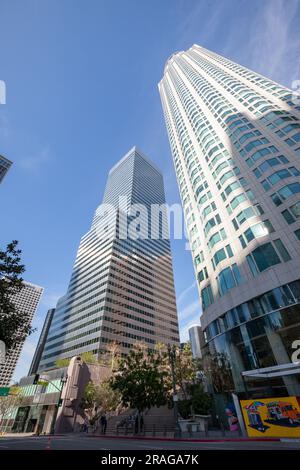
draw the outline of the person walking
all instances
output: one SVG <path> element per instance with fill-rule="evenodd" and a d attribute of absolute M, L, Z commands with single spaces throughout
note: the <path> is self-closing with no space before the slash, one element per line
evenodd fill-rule
<path fill-rule="evenodd" d="M 102 434 L 106 434 L 107 423 L 107 419 L 105 413 L 101 416 L 100 420 L 101 426 L 101 430 Z"/>

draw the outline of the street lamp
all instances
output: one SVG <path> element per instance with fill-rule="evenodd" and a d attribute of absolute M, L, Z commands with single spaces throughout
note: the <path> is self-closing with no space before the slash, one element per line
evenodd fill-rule
<path fill-rule="evenodd" d="M 65 375 L 62 373 L 60 381 L 61 387 L 59 388 L 54 385 L 54 383 L 50 382 L 58 391 L 59 389 L 59 395 L 58 400 L 55 406 L 55 412 L 54 414 L 52 424 L 53 422 L 53 434 L 54 434 L 56 418 L 57 418 L 58 410 L 58 409 L 60 405 L 63 389 L 68 379 L 68 375 L 67 374 Z"/>
<path fill-rule="evenodd" d="M 176 392 L 176 378 L 175 369 L 176 351 L 176 347 L 174 344 L 171 348 L 171 346 L 172 345 L 168 344 L 168 350 L 169 360 L 171 368 L 172 377 L 173 391 L 173 403 L 174 407 L 175 429 L 175 437 L 180 437 L 181 435 L 181 429 L 179 425 L 178 418 L 178 396 Z"/>

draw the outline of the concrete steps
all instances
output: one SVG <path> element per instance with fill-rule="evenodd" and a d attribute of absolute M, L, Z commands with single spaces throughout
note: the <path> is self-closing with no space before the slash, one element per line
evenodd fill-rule
<path fill-rule="evenodd" d="M 159 435 L 173 437 L 175 424 L 174 416 L 174 412 L 166 407 L 161 407 L 159 408 L 152 408 L 144 412 L 143 417 L 144 425 L 141 434 L 154 436 Z M 130 416 L 135 414 L 136 410 L 129 409 L 117 416 L 115 416 L 109 419 L 106 432 L 107 435 L 130 435 L 134 434 L 135 428 L 133 420 L 128 426 L 118 426 L 121 422 Z"/>

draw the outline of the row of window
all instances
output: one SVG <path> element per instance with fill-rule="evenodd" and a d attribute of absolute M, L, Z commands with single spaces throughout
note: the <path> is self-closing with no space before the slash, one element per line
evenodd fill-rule
<path fill-rule="evenodd" d="M 242 188 L 248 185 L 248 184 L 247 180 L 243 177 L 241 178 L 238 179 L 240 180 L 235 181 L 227 186 L 224 191 L 224 192 L 221 193 L 221 196 L 224 202 L 227 198 L 231 192 L 239 188 Z"/>
<path fill-rule="evenodd" d="M 222 228 L 222 229 L 211 236 L 207 244 L 210 250 L 211 249 L 219 242 L 219 241 L 224 240 L 227 238 L 226 233 L 224 228 Z"/>
<path fill-rule="evenodd" d="M 255 276 L 267 269 L 277 264 L 281 263 L 281 259 L 284 262 L 291 260 L 290 255 L 280 239 L 272 241 L 259 246 L 255 249 L 248 255 L 246 257 L 248 264 L 253 276 Z"/>
<path fill-rule="evenodd" d="M 241 150 L 240 153 L 247 160 L 245 160 L 248 166 L 251 167 L 259 160 L 267 155 L 271 155 L 279 152 L 277 148 L 273 145 L 272 145 L 259 150 L 258 150 L 249 157 L 246 151 Z"/>
<path fill-rule="evenodd" d="M 300 302 L 300 281 L 294 281 L 294 282 L 287 284 L 269 291 L 262 295 L 252 299 L 228 311 L 223 315 L 209 324 L 205 331 L 205 336 L 207 340 L 209 340 L 218 335 L 245 322 L 279 309 Z"/>
<path fill-rule="evenodd" d="M 262 163 L 255 169 L 253 171 L 254 175 L 255 173 L 256 178 L 260 178 L 263 174 L 264 173 L 269 170 L 275 166 L 282 164 L 286 164 L 290 162 L 289 161 L 285 156 L 281 155 L 277 157 L 273 157 L 266 160 Z"/>
<path fill-rule="evenodd" d="M 288 224 L 290 224 L 296 221 L 300 216 L 300 202 L 297 202 L 288 208 L 281 212 L 281 213 Z"/>
<path fill-rule="evenodd" d="M 275 193 L 271 195 L 272 200 L 275 205 L 278 206 L 282 204 L 285 200 L 291 197 L 295 194 L 296 194 L 300 193 L 300 184 L 299 182 L 295 182 L 285 186 L 280 189 Z"/>
<path fill-rule="evenodd" d="M 247 220 L 260 215 L 264 214 L 264 212 L 262 208 L 259 204 L 255 204 L 257 205 L 247 207 L 243 210 L 234 218 L 232 220 L 233 225 L 236 230 Z"/>
<path fill-rule="evenodd" d="M 238 264 L 234 264 L 222 270 L 219 274 L 217 278 L 218 290 L 220 296 L 224 295 L 225 294 L 231 289 L 235 287 L 243 282 L 243 279 L 240 273 L 240 271 L 237 265 Z"/>
<path fill-rule="evenodd" d="M 215 216 L 208 220 L 204 227 L 204 232 L 206 236 L 207 236 L 211 229 L 215 226 L 220 224 L 221 222 L 221 218 L 218 213 Z"/>
<path fill-rule="evenodd" d="M 295 176 L 299 176 L 300 174 L 299 170 L 294 167 L 290 167 L 287 169 L 282 169 L 275 172 L 265 179 L 266 180 L 260 181 L 263 187 L 267 192 L 271 187 L 271 186 L 276 184 L 282 180 L 291 177 Z"/>
<path fill-rule="evenodd" d="M 212 211 L 216 210 L 216 206 L 215 202 L 212 202 L 212 203 L 205 207 L 202 213 L 202 218 L 205 219 Z"/>
<path fill-rule="evenodd" d="M 245 248 L 250 241 L 257 238 L 268 235 L 270 233 L 274 232 L 274 228 L 269 220 L 264 221 L 256 224 L 247 229 L 243 234 L 239 236 L 239 238 L 242 248 Z"/>
<path fill-rule="evenodd" d="M 278 239 L 259 246 L 249 253 L 246 257 L 251 272 L 254 277 L 269 268 L 277 264 L 291 260 L 291 256 L 280 239 Z M 218 289 L 219 295 L 223 295 L 230 289 L 244 281 L 236 264 L 231 265 L 220 272 L 217 278 Z M 214 302 L 214 298 L 210 283 L 206 287 L 201 290 L 202 306 L 204 311 Z M 230 245 L 228 245 L 216 253 L 212 261 L 214 268 L 214 270 L 219 262 L 228 257 L 232 257 L 233 255 Z M 300 239 L 300 229 L 294 233 Z M 205 279 L 209 276 L 204 277 L 206 270 L 201 276 L 201 280 Z"/>
<path fill-rule="evenodd" d="M 216 252 L 212 259 L 212 264 L 214 269 L 216 269 L 217 265 L 222 261 L 227 258 L 229 258 L 233 257 L 233 252 L 229 244 L 224 247 L 226 248 L 222 248 Z"/>
<path fill-rule="evenodd" d="M 227 210 L 229 214 L 232 214 L 233 210 L 239 205 L 243 202 L 244 202 L 248 200 L 252 200 L 254 199 L 254 195 L 252 191 L 250 190 L 248 190 L 244 192 L 246 193 L 242 193 L 239 195 L 234 197 L 226 207 Z"/>

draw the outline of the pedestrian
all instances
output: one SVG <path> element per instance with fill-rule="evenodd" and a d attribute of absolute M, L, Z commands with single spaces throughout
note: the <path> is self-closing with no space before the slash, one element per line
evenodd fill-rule
<path fill-rule="evenodd" d="M 106 434 L 107 423 L 107 419 L 105 413 L 101 416 L 100 420 L 101 426 L 101 430 L 102 434 Z"/>
<path fill-rule="evenodd" d="M 88 421 L 86 420 L 85 419 L 83 431 L 84 432 L 88 433 Z"/>

